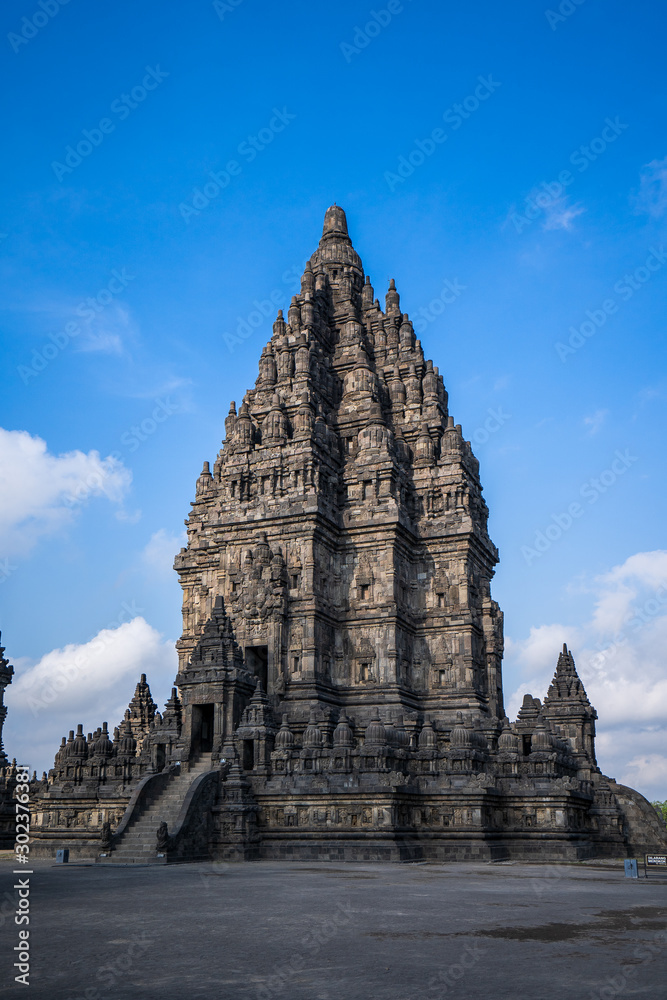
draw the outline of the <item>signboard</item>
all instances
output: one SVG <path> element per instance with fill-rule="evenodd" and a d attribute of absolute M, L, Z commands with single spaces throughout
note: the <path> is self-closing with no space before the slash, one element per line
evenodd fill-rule
<path fill-rule="evenodd" d="M 646 854 L 644 860 L 644 867 L 645 877 L 658 876 L 663 878 L 667 877 L 667 855 L 663 854 Z"/>

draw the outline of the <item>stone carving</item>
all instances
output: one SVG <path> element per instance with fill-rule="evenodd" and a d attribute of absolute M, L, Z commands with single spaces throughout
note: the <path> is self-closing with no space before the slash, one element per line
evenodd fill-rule
<path fill-rule="evenodd" d="M 102 825 L 100 835 L 100 845 L 103 850 L 108 850 L 111 846 L 112 840 L 111 825 L 109 821 L 105 821 Z"/>
<path fill-rule="evenodd" d="M 156 838 L 156 850 L 159 852 L 167 852 L 169 845 L 169 839 L 168 824 L 163 820 L 158 826 Z"/>

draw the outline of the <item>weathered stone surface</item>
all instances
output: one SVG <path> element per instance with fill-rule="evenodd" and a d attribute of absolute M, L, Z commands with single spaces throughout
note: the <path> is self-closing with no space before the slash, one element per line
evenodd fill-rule
<path fill-rule="evenodd" d="M 442 376 L 425 357 L 392 280 L 382 310 L 350 240 L 342 208 L 328 209 L 319 246 L 305 266 L 300 295 L 294 296 L 285 319 L 280 311 L 260 360 L 258 381 L 225 420 L 226 438 L 212 466 L 204 461 L 188 523 L 188 542 L 175 561 L 184 593 L 177 685 L 161 717 L 143 676 L 122 725 L 111 742 L 105 728 L 88 737 L 71 732 L 38 796 L 37 849 L 57 840 L 94 851 L 123 820 L 113 843 L 127 857 L 130 829 L 143 854 L 154 853 L 159 822 L 169 824 L 163 854 L 202 855 L 224 858 L 428 859 L 589 856 L 664 844 L 664 831 L 649 819 L 639 796 L 601 776 L 594 753 L 595 714 L 565 646 L 544 704 L 527 694 L 515 724 L 505 718 L 502 690 L 503 617 L 489 590 L 498 554 L 489 537 L 477 461 L 450 413 Z"/>

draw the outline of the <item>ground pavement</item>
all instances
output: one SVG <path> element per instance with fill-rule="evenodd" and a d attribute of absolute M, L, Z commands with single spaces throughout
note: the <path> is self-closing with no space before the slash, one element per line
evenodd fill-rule
<path fill-rule="evenodd" d="M 30 879 L 30 987 L 14 984 L 19 927 L 13 921 L 18 898 L 11 860 L 0 861 L 0 997 L 26 996 L 36 1000 L 198 1000 L 478 1000 L 579 1000 L 641 997 L 646 1000 L 662 1000 L 667 994 L 667 882 L 624 879 L 622 865 L 418 864 L 269 863 L 177 865 L 165 867 L 33 864 Z"/>

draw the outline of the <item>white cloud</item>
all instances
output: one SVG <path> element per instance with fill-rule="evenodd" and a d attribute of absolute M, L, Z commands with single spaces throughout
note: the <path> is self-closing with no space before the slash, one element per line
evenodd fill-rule
<path fill-rule="evenodd" d="M 644 584 L 652 588 L 663 587 L 667 576 L 667 550 L 655 550 L 647 552 L 638 553 L 630 557 L 622 564 L 613 568 L 606 574 L 599 577 L 600 581 L 606 584 L 612 584 L 629 579 L 634 581 L 636 586 Z"/>
<path fill-rule="evenodd" d="M 142 510 L 138 508 L 131 512 L 127 511 L 123 508 L 119 508 L 115 513 L 116 520 L 132 525 L 138 523 L 142 516 Z"/>
<path fill-rule="evenodd" d="M 542 228 L 547 231 L 562 229 L 568 231 L 572 231 L 574 219 L 585 212 L 585 208 L 579 204 L 569 205 L 567 197 L 556 199 L 546 206 L 545 211 L 545 219 Z"/>
<path fill-rule="evenodd" d="M 635 788 L 642 785 L 649 786 L 656 786 L 663 789 L 667 788 L 667 761 L 664 754 L 655 753 L 638 756 L 629 761 L 625 773 L 623 783 Z M 665 801 L 665 795 L 657 792 L 660 801 Z"/>
<path fill-rule="evenodd" d="M 104 497 L 115 504 L 121 502 L 131 483 L 131 474 L 121 461 L 109 457 L 103 460 L 95 449 L 86 454 L 78 450 L 56 456 L 49 453 L 45 441 L 24 431 L 10 431 L 0 428 L 0 553 L 4 556 L 26 555 L 41 536 L 54 533 L 71 523 L 77 511 L 92 497 Z"/>
<path fill-rule="evenodd" d="M 169 533 L 164 529 L 160 529 L 153 534 L 143 550 L 141 556 L 142 562 L 145 567 L 162 577 L 173 579 L 173 565 L 175 556 L 187 542 L 185 531 L 179 535 Z"/>
<path fill-rule="evenodd" d="M 638 211 L 645 213 L 654 218 L 662 217 L 667 209 L 667 157 L 660 161 L 654 160 L 643 167 L 640 177 L 640 187 L 635 202 Z"/>
<path fill-rule="evenodd" d="M 142 383 L 136 382 L 132 388 L 127 390 L 125 394 L 134 399 L 146 399 L 154 401 L 159 398 L 167 396 L 172 393 L 179 393 L 175 402 L 170 401 L 173 413 L 182 413 L 193 412 L 193 405 L 186 391 L 193 385 L 192 379 L 167 374 L 161 375 L 153 366 L 152 371 L 146 372 Z"/>
<path fill-rule="evenodd" d="M 126 341 L 135 342 L 140 334 L 129 310 L 115 301 L 104 308 L 96 315 L 84 323 L 82 327 L 82 335 L 77 339 L 75 348 L 78 352 L 120 355 L 124 354 Z"/>
<path fill-rule="evenodd" d="M 79 342 L 79 352 L 94 353 L 114 354 L 119 355 L 123 353 L 123 343 L 120 336 L 107 330 L 103 330 L 95 333 L 91 332 L 87 338 Z"/>
<path fill-rule="evenodd" d="M 623 563 L 597 578 L 598 593 L 593 621 L 599 633 L 613 633 L 618 627 L 618 623 L 623 622 L 634 629 L 635 625 L 632 608 L 643 597 L 650 612 L 649 620 L 654 619 L 656 613 L 667 614 L 667 602 L 663 593 L 667 584 L 667 549 L 634 554 Z M 647 615 L 646 609 L 640 606 L 637 610 L 639 624 Z"/>
<path fill-rule="evenodd" d="M 508 710 L 514 718 L 526 691 L 543 699 L 550 682 L 562 642 L 567 642 L 575 656 L 577 667 L 590 699 L 598 712 L 598 759 L 603 771 L 622 782 L 636 787 L 650 798 L 667 799 L 667 664 L 664 653 L 667 646 L 667 551 L 658 550 L 636 554 L 595 579 L 587 589 L 592 606 L 584 621 L 577 626 L 553 624 L 533 628 L 527 638 L 507 642 L 507 665 L 522 679 L 508 700 Z"/>
<path fill-rule="evenodd" d="M 662 402 L 667 400 L 667 379 L 663 378 L 653 385 L 647 386 L 639 390 L 637 397 L 641 406 L 644 407 L 651 404 L 656 400 Z"/>
<path fill-rule="evenodd" d="M 9 755 L 29 764 L 40 773 L 50 768 L 61 737 L 80 722 L 84 725 L 84 732 L 92 732 L 106 720 L 111 728 L 120 722 L 141 674 L 146 673 L 155 701 L 160 705 L 167 697 L 177 670 L 177 655 L 172 641 L 166 641 L 139 615 L 129 621 L 103 629 L 87 643 L 69 645 L 47 653 L 36 663 L 15 663 L 16 676 L 5 694 L 8 710 L 4 742 Z"/>
<path fill-rule="evenodd" d="M 592 414 L 584 417 L 583 423 L 587 428 L 587 432 L 589 436 L 593 436 L 598 433 L 604 424 L 609 414 L 609 410 L 605 409 L 599 409 Z"/>

